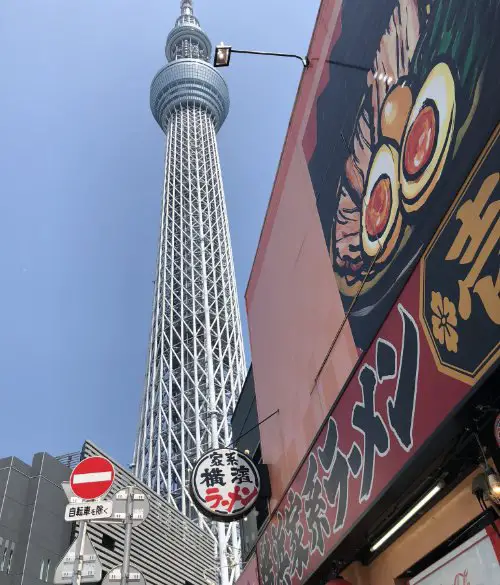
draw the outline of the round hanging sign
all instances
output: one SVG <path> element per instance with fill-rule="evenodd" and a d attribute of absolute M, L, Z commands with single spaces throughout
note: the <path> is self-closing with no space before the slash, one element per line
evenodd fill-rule
<path fill-rule="evenodd" d="M 256 467 L 252 460 L 242 453 L 233 449 L 221 448 L 206 452 L 196 463 L 192 472 L 190 482 L 190 489 L 193 502 L 200 512 L 211 519 L 225 522 L 229 522 L 241 519 L 251 511 L 259 494 L 260 488 L 260 478 Z"/>
<path fill-rule="evenodd" d="M 494 430 L 495 438 L 498 446 L 500 449 L 500 414 L 498 414 L 495 421 Z"/>

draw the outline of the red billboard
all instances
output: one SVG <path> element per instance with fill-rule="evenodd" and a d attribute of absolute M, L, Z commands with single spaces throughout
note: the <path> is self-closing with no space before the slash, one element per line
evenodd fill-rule
<path fill-rule="evenodd" d="M 379 0 L 373 5 L 363 0 L 323 0 L 309 51 L 310 64 L 301 82 L 247 292 L 247 305 L 259 419 L 279 410 L 272 424 L 261 425 L 262 451 L 270 471 L 275 506 L 334 401 L 342 391 L 360 357 L 368 349 L 483 150 L 500 117 L 500 79 L 496 70 L 500 57 L 500 3 L 496 0 Z M 476 326 L 485 327 L 497 321 L 498 280 L 495 274 L 477 285 L 473 271 L 459 288 L 461 299 L 455 316 L 469 326 L 477 299 L 486 299 L 486 312 Z M 460 379 L 471 379 L 459 362 L 450 319 L 447 326 L 438 327 L 439 339 L 426 331 L 434 354 L 443 354 L 441 370 L 453 370 Z M 475 247 L 465 254 L 466 241 L 448 253 L 434 251 L 428 262 L 433 278 L 449 278 L 438 266 L 459 262 L 463 271 L 473 261 Z M 451 295 L 443 294 L 427 306 L 426 323 L 445 318 Z M 480 199 L 466 208 L 481 222 L 485 195 L 494 182 L 493 178 Z M 480 263 L 495 257 L 495 231 L 475 270 L 489 269 Z M 473 351 L 470 362 L 482 362 Z M 463 230 L 477 229 L 466 221 Z"/>
<path fill-rule="evenodd" d="M 499 356 L 500 282 L 498 267 L 500 231 L 499 77 L 493 72 L 499 57 L 499 2 L 487 0 L 471 3 L 454 0 L 380 0 L 372 11 L 362 0 L 323 1 L 310 52 L 312 67 L 303 78 L 247 294 L 254 372 L 260 419 L 279 408 L 276 424 L 261 427 L 263 460 L 270 465 L 276 509 L 257 547 L 261 584 L 302 585 L 390 485 L 401 470 L 489 369 L 495 366 Z M 338 62 L 367 64 L 368 75 L 334 64 Z M 310 450 L 307 446 L 319 427 L 321 431 Z"/>
<path fill-rule="evenodd" d="M 472 386 L 489 369 L 497 363 L 500 350 L 498 327 L 500 320 L 498 258 L 500 239 L 500 125 L 492 136 L 417 268 L 411 276 L 333 411 L 258 543 L 257 554 L 262 585 L 302 585 L 335 548 L 356 522 L 391 484 L 403 467 L 470 391 Z"/>
<path fill-rule="evenodd" d="M 279 412 L 260 427 L 263 460 L 270 467 L 273 517 L 256 546 L 262 584 L 302 585 L 392 483 L 397 474 L 498 359 L 500 312 L 500 216 L 499 159 L 500 79 L 495 70 L 500 59 L 500 3 L 496 0 L 378 0 L 373 6 L 364 0 L 323 0 L 309 51 L 311 65 L 302 78 L 246 296 L 259 420 Z"/>

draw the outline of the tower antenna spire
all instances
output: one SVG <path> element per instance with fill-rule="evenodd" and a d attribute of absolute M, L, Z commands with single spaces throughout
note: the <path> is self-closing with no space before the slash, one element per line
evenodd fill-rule
<path fill-rule="evenodd" d="M 181 14 L 184 15 L 192 15 L 193 13 L 193 7 L 192 0 L 181 0 Z"/>

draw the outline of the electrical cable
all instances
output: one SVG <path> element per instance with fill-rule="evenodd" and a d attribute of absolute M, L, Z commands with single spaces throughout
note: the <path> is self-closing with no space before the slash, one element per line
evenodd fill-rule
<path fill-rule="evenodd" d="M 481 443 L 477 432 L 472 432 L 472 433 L 479 447 L 479 449 L 485 464 L 488 469 L 490 467 L 483 447 Z"/>
<path fill-rule="evenodd" d="M 320 376 L 343 329 L 350 315 L 359 296 L 362 291 L 370 273 L 382 250 L 379 242 L 379 238 L 377 238 L 379 249 L 372 261 L 359 289 L 356 294 L 347 312 L 345 313 L 344 318 L 328 350 L 316 376 L 314 381 L 314 385 L 311 394 L 316 386 Z"/>
<path fill-rule="evenodd" d="M 257 424 L 252 427 L 247 431 L 239 436 L 237 440 L 241 439 L 244 435 L 245 436 L 255 429 L 268 420 L 276 414 L 279 413 L 279 408 L 272 413 Z M 233 441 L 224 448 L 229 448 L 234 445 L 236 441 Z"/>
<path fill-rule="evenodd" d="M 315 378 L 313 387 L 311 393 L 314 391 L 322 372 L 345 325 L 348 320 L 356 302 L 363 289 L 375 263 L 381 254 L 382 250 L 379 236 L 376 239 L 378 247 L 378 251 L 371 262 L 367 271 L 362 281 L 361 285 L 349 307 L 348 311 L 345 313 L 344 318 L 337 331 L 321 365 Z M 365 196 L 361 201 L 360 217 L 364 210 L 363 207 L 367 205 Z M 341 134 L 342 139 L 349 153 L 352 155 L 352 152 L 344 137 L 342 131 Z M 361 216 L 360 218 L 360 225 L 361 223 Z"/>
<path fill-rule="evenodd" d="M 252 402 L 248 409 L 245 419 L 241 428 L 241 430 L 240 434 L 237 438 L 237 439 L 232 442 L 232 444 L 237 444 L 241 437 L 252 408 L 254 404 L 256 401 L 256 395 L 254 391 Z"/>

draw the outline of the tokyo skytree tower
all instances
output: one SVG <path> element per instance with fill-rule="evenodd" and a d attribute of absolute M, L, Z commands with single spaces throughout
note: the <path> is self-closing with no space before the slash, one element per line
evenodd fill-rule
<path fill-rule="evenodd" d="M 193 505 L 189 491 L 189 478 L 194 462 L 208 449 L 231 444 L 230 420 L 244 380 L 246 370 L 235 276 L 216 136 L 228 113 L 229 107 L 228 89 L 221 75 L 210 64 L 211 44 L 194 14 L 191 0 L 181 0 L 181 13 L 167 39 L 165 52 L 168 63 L 153 78 L 150 93 L 150 104 L 153 115 L 166 136 L 166 150 L 161 222 L 153 311 L 145 387 L 133 463 L 137 477 L 176 506 L 180 512 L 199 524 L 213 536 L 222 585 L 233 584 L 240 572 L 240 544 L 236 525 L 212 522 L 200 514 Z"/>

